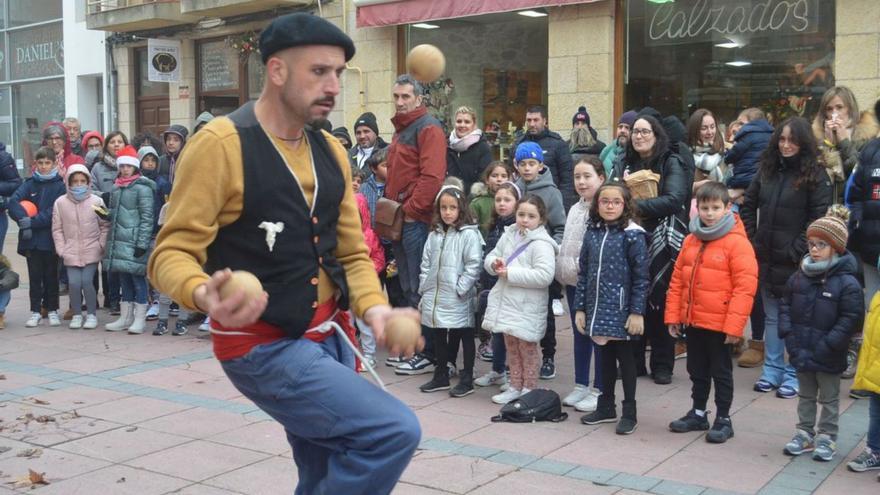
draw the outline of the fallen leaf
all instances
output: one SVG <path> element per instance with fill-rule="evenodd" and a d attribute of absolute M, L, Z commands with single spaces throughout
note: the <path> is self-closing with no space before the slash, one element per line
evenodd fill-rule
<path fill-rule="evenodd" d="M 30 448 L 22 451 L 17 454 L 17 457 L 35 458 L 39 458 L 42 454 L 43 450 L 39 448 Z"/>
<path fill-rule="evenodd" d="M 34 485 L 47 485 L 50 483 L 45 480 L 45 473 L 38 473 L 29 468 L 29 478 L 30 482 Z"/>
<path fill-rule="evenodd" d="M 35 398 L 31 397 L 30 400 L 39 405 L 50 405 L 50 402 Z"/>
<path fill-rule="evenodd" d="M 2 374 L 0 374 L 0 380 L 6 380 L 6 376 Z"/>
<path fill-rule="evenodd" d="M 10 451 L 13 448 L 5 446 L 0 446 L 0 454 Z"/>
<path fill-rule="evenodd" d="M 85 402 L 81 401 L 74 401 L 74 404 L 85 404 Z"/>
<path fill-rule="evenodd" d="M 127 432 L 133 432 L 138 430 L 138 427 L 130 427 L 125 430 Z"/>
<path fill-rule="evenodd" d="M 115 482 L 117 483 L 122 483 L 126 482 L 126 478 L 124 477 L 122 477 Z"/>
<path fill-rule="evenodd" d="M 56 422 L 56 418 L 46 415 L 42 415 L 40 416 L 35 418 L 35 420 L 39 423 L 41 423 Z"/>

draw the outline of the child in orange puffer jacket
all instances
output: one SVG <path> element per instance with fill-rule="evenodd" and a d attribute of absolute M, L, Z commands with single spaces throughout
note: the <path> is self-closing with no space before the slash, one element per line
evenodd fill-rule
<path fill-rule="evenodd" d="M 755 253 L 739 217 L 731 211 L 731 202 L 726 186 L 718 182 L 708 182 L 697 191 L 698 216 L 692 219 L 690 227 L 691 234 L 687 236 L 676 262 L 667 296 L 665 320 L 671 335 L 675 337 L 686 334 L 688 348 L 687 367 L 692 383 L 693 408 L 683 417 L 670 423 L 669 427 L 672 432 L 686 432 L 710 429 L 706 409 L 711 383 L 715 385 L 716 418 L 705 439 L 712 443 L 722 443 L 734 435 L 729 415 L 733 394 L 732 360 L 730 346 L 738 344 L 749 317 L 757 288 L 758 268 Z"/>

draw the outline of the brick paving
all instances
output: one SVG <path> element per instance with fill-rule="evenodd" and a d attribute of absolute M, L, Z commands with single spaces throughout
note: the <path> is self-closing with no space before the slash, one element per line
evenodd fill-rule
<path fill-rule="evenodd" d="M 27 307 L 25 260 L 15 254 L 12 232 L 5 249 L 24 278 L 7 311 L 7 327 L 0 336 L 0 432 L 0 494 L 32 489 L 13 485 L 30 470 L 44 474 L 50 484 L 34 487 L 42 494 L 290 494 L 297 480 L 283 429 L 244 398 L 228 382 L 210 351 L 210 342 L 194 331 L 183 337 L 121 334 L 47 327 L 24 329 Z M 700 434 L 671 434 L 666 425 L 690 407 L 690 385 L 680 360 L 671 386 L 659 386 L 644 377 L 638 383 L 639 429 L 629 437 L 616 436 L 611 425 L 583 426 L 576 412 L 564 423 L 494 424 L 488 420 L 499 408 L 488 400 L 495 389 L 479 389 L 467 398 L 453 399 L 444 393 L 422 394 L 417 388 L 429 376 L 399 377 L 382 365 L 379 371 L 390 391 L 416 410 L 423 427 L 423 441 L 394 494 L 693 494 L 868 494 L 880 491 L 875 473 L 848 473 L 844 464 L 863 448 L 868 404 L 841 397 L 840 455 L 831 463 L 817 463 L 806 457 L 793 459 L 782 455 L 782 447 L 792 434 L 796 420 L 795 402 L 751 391 L 760 370 L 736 369 L 733 420 L 736 436 L 725 445 L 708 445 Z M 558 320 L 558 377 L 541 385 L 566 395 L 573 384 L 571 330 L 566 316 Z M 102 324 L 112 320 L 106 312 L 98 312 Z M 489 363 L 478 362 L 478 372 L 486 371 Z"/>

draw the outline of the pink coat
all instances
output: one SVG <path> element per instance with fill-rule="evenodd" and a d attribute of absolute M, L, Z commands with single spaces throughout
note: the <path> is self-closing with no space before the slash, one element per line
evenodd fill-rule
<path fill-rule="evenodd" d="M 81 267 L 101 261 L 106 244 L 109 227 L 109 223 L 99 218 L 92 205 L 104 206 L 102 199 L 96 195 L 92 194 L 84 200 L 79 202 L 74 200 L 72 194 L 68 193 L 58 198 L 53 207 L 52 232 L 56 252 L 62 259 L 65 266 Z M 88 173 L 84 166 L 78 164 L 71 167 L 70 172 L 80 171 L 84 170 L 88 178 Z"/>
<path fill-rule="evenodd" d="M 369 255 L 373 263 L 377 273 L 382 273 L 385 268 L 385 255 L 379 239 L 371 227 L 369 207 L 366 199 L 363 194 L 355 194 L 361 218 L 362 230 L 365 243 L 369 250 Z"/>

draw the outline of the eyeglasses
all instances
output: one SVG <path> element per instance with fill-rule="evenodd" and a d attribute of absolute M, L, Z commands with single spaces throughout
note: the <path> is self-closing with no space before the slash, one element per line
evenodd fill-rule
<path fill-rule="evenodd" d="M 54 142 L 58 141 L 59 142 L 63 142 L 64 140 L 64 138 L 59 136 L 51 136 L 53 137 L 49 137 L 45 140 L 48 142 Z"/>
<path fill-rule="evenodd" d="M 604 207 L 612 206 L 616 208 L 623 207 L 624 201 L 620 199 L 615 199 L 601 198 L 599 200 L 599 204 Z"/>
<path fill-rule="evenodd" d="M 810 250 L 816 249 L 821 251 L 829 247 L 829 244 L 823 241 L 808 241 L 808 246 Z"/>
<path fill-rule="evenodd" d="M 641 129 L 634 129 L 630 132 L 635 136 L 641 136 L 645 137 L 649 136 L 653 134 L 653 130 L 648 128 L 645 128 Z"/>

